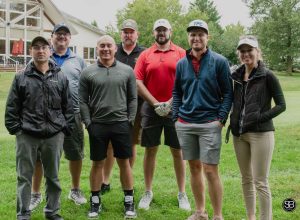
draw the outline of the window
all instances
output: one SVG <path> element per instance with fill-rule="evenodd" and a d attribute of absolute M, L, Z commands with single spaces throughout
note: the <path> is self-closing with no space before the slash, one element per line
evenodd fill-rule
<path fill-rule="evenodd" d="M 76 53 L 77 51 L 77 50 L 76 46 L 70 46 L 69 48 L 72 52 Z"/>
<path fill-rule="evenodd" d="M 5 54 L 5 40 L 4 39 L 0 39 L 0 54 Z"/>
<path fill-rule="evenodd" d="M 93 48 L 88 48 L 90 49 L 89 54 L 90 59 L 95 59 L 95 49 Z"/>
<path fill-rule="evenodd" d="M 10 5 L 10 10 L 13 11 L 24 12 L 25 8 L 24 4 L 22 3 L 15 3 L 11 2 Z"/>
<path fill-rule="evenodd" d="M 40 25 L 40 20 L 39 19 L 31 18 L 27 18 L 27 26 L 39 27 Z"/>
<path fill-rule="evenodd" d="M 95 53 L 95 48 L 91 48 L 85 47 L 83 49 L 83 55 L 84 59 L 94 59 L 96 58 Z"/>
<path fill-rule="evenodd" d="M 6 9 L 6 4 L 5 0 L 0 0 L 0 9 Z"/>

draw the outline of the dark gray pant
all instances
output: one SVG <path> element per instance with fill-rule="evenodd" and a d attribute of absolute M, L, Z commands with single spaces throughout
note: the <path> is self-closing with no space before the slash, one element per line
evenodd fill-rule
<path fill-rule="evenodd" d="M 61 189 L 58 176 L 59 170 L 60 159 L 62 152 L 64 138 L 64 134 L 61 132 L 54 136 L 47 138 L 38 138 L 22 133 L 16 136 L 16 160 L 17 182 L 17 215 L 18 217 L 30 215 L 29 207 L 30 203 L 32 179 L 38 152 L 40 152 L 46 181 L 46 205 L 44 209 L 45 215 L 53 215 L 58 212 L 60 205 L 60 199 Z"/>

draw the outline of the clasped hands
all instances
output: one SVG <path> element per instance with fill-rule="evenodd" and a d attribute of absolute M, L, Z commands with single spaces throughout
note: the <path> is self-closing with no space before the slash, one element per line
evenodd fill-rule
<path fill-rule="evenodd" d="M 167 101 L 168 102 L 159 102 L 154 104 L 154 109 L 157 115 L 162 116 L 160 117 L 164 117 L 168 115 L 171 111 L 172 107 L 171 103 Z"/>

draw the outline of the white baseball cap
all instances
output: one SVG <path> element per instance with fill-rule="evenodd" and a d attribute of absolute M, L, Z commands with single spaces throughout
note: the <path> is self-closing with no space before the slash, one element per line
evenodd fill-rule
<path fill-rule="evenodd" d="M 171 26 L 168 20 L 164 19 L 157 19 L 159 20 L 155 21 L 153 28 L 153 30 L 157 29 L 159 27 L 164 27 L 168 29 L 171 29 Z"/>
<path fill-rule="evenodd" d="M 240 39 L 238 43 L 237 49 L 239 50 L 242 45 L 248 45 L 254 48 L 258 48 L 258 42 L 256 37 L 251 35 L 246 35 L 241 37 L 240 38 Z"/>
<path fill-rule="evenodd" d="M 202 20 L 198 19 L 196 20 L 194 20 L 190 22 L 188 28 L 187 27 L 187 32 L 189 32 L 193 29 L 196 28 L 200 28 L 204 29 L 207 33 L 207 35 L 209 31 L 208 30 L 208 26 L 206 22 Z"/>

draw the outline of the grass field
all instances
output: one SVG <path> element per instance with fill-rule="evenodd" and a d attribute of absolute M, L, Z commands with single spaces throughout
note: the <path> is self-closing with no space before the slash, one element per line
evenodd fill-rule
<path fill-rule="evenodd" d="M 300 165 L 299 161 L 300 157 L 300 118 L 298 114 L 300 109 L 300 76 L 284 76 L 284 74 L 279 74 L 279 78 L 284 90 L 285 96 L 287 103 L 287 110 L 275 119 L 276 131 L 276 144 L 273 156 L 271 171 L 269 179 L 272 191 L 274 220 L 300 220 Z M 6 99 L 10 84 L 14 74 L 8 73 L 0 73 L 0 193 L 0 220 L 8 220 L 15 219 L 16 190 L 15 151 L 15 141 L 14 136 L 9 135 L 4 126 L 4 112 Z M 154 200 L 149 211 L 144 211 L 138 210 L 138 219 L 161 220 L 182 220 L 187 218 L 191 214 L 177 209 L 177 189 L 171 156 L 168 148 L 162 146 L 159 151 L 153 189 L 154 195 Z M 225 220 L 237 220 L 246 219 L 240 183 L 240 176 L 231 140 L 228 144 L 223 144 L 221 157 L 220 170 L 224 187 L 224 199 L 223 212 Z M 67 220 L 87 219 L 88 204 L 81 206 L 77 206 L 68 200 L 67 197 L 70 185 L 70 178 L 68 170 L 68 163 L 63 157 L 61 161 L 60 177 L 62 189 L 61 204 L 61 214 Z M 123 219 L 123 205 L 122 207 L 123 195 L 120 185 L 118 171 L 115 165 L 111 181 L 112 191 L 102 197 L 104 206 L 104 210 L 101 214 L 100 219 L 112 220 Z M 137 203 L 144 190 L 142 166 L 143 149 L 138 146 L 138 151 L 137 160 L 134 168 L 135 188 L 135 197 Z M 88 138 L 86 134 L 85 139 L 85 149 L 86 157 L 84 160 L 81 182 L 81 187 L 87 197 L 89 194 L 89 173 L 90 167 Z M 294 198 L 298 203 L 298 207 L 292 212 L 285 212 L 282 208 L 282 201 L 287 198 Z M 44 219 L 43 214 L 43 208 L 45 201 L 32 215 L 32 220 Z M 189 175 L 187 175 L 187 185 L 186 190 L 193 208 L 194 208 L 194 203 L 189 183 Z M 210 216 L 212 215 L 212 209 L 207 195 L 207 209 Z"/>

